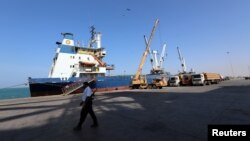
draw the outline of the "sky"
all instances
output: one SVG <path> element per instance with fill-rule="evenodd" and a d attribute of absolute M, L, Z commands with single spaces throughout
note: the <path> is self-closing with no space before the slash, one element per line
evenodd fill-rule
<path fill-rule="evenodd" d="M 163 43 L 167 43 L 167 55 L 164 64 L 164 69 L 172 74 L 176 74 L 181 70 L 181 66 L 177 51 L 177 45 L 180 49 L 182 54 L 185 59 L 188 70 L 193 69 L 198 73 L 203 72 L 215 72 L 220 73 L 225 76 L 239 76 L 250 75 L 250 53 L 250 0 L 70 0 L 2 0 L 0 7 L 0 50 L 0 88 L 26 83 L 28 77 L 39 78 L 48 77 L 48 73 L 50 69 L 57 45 L 55 43 L 62 40 L 61 32 L 69 32 L 74 34 L 74 39 L 87 44 L 90 37 L 89 30 L 90 26 L 94 25 L 97 31 L 102 32 L 102 45 L 106 49 L 107 54 L 104 60 L 109 64 L 115 64 L 115 70 L 111 72 L 111 75 L 129 74 L 135 74 L 138 68 L 143 53 L 145 49 L 144 35 L 149 36 L 156 19 L 159 19 L 159 23 L 152 41 L 151 49 L 161 51 Z M 143 73 L 149 73 L 151 67 L 148 55 L 147 60 L 143 68 Z"/>

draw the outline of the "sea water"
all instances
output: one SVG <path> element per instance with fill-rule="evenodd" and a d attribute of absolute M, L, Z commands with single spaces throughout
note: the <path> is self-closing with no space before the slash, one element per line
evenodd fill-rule
<path fill-rule="evenodd" d="M 30 94 L 29 87 L 22 87 L 18 88 L 3 88 L 1 89 L 0 87 L 0 100 L 9 99 L 23 98 L 30 97 Z"/>

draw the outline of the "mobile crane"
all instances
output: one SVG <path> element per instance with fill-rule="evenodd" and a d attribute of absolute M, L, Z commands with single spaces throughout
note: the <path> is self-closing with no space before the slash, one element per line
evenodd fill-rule
<path fill-rule="evenodd" d="M 147 55 L 149 51 L 150 46 L 152 41 L 152 39 L 154 35 L 155 30 L 159 22 L 158 18 L 155 22 L 154 26 L 151 32 L 149 40 L 146 44 L 146 46 L 145 50 L 141 59 L 141 61 L 139 65 L 138 69 L 133 79 L 132 78 L 131 87 L 134 88 L 139 88 L 144 89 L 148 87 L 147 79 L 145 77 L 141 76 L 141 72 L 144 64 L 146 60 Z"/>

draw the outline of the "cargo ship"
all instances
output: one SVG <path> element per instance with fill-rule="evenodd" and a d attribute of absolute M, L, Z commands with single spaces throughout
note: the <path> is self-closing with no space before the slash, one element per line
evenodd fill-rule
<path fill-rule="evenodd" d="M 87 81 L 90 82 L 90 86 L 97 91 L 103 91 L 120 90 L 129 89 L 130 81 L 131 83 L 132 76 L 128 75 L 112 76 L 106 76 L 107 73 L 115 69 L 114 65 L 110 65 L 103 61 L 103 59 L 106 55 L 106 50 L 102 47 L 101 40 L 101 32 L 96 32 L 94 27 L 92 25 L 91 30 L 91 36 L 88 45 L 85 46 L 78 42 L 75 42 L 74 37 L 72 33 L 61 33 L 63 37 L 62 42 L 56 42 L 57 46 L 56 52 L 54 57 L 52 61 L 52 65 L 47 78 L 33 78 L 29 77 L 28 79 L 31 97 L 40 96 L 54 95 L 67 94 L 78 93 L 82 92 L 82 88 L 83 82 Z"/>

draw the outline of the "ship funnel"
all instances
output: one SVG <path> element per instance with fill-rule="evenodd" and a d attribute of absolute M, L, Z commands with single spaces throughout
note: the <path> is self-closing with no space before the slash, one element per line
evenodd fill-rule
<path fill-rule="evenodd" d="M 64 37 L 62 44 L 64 45 L 73 46 L 74 46 L 73 34 L 71 33 L 61 33 Z"/>
<path fill-rule="evenodd" d="M 101 48 L 101 33 L 99 32 L 98 31 L 95 35 L 96 46 L 97 48 Z"/>

